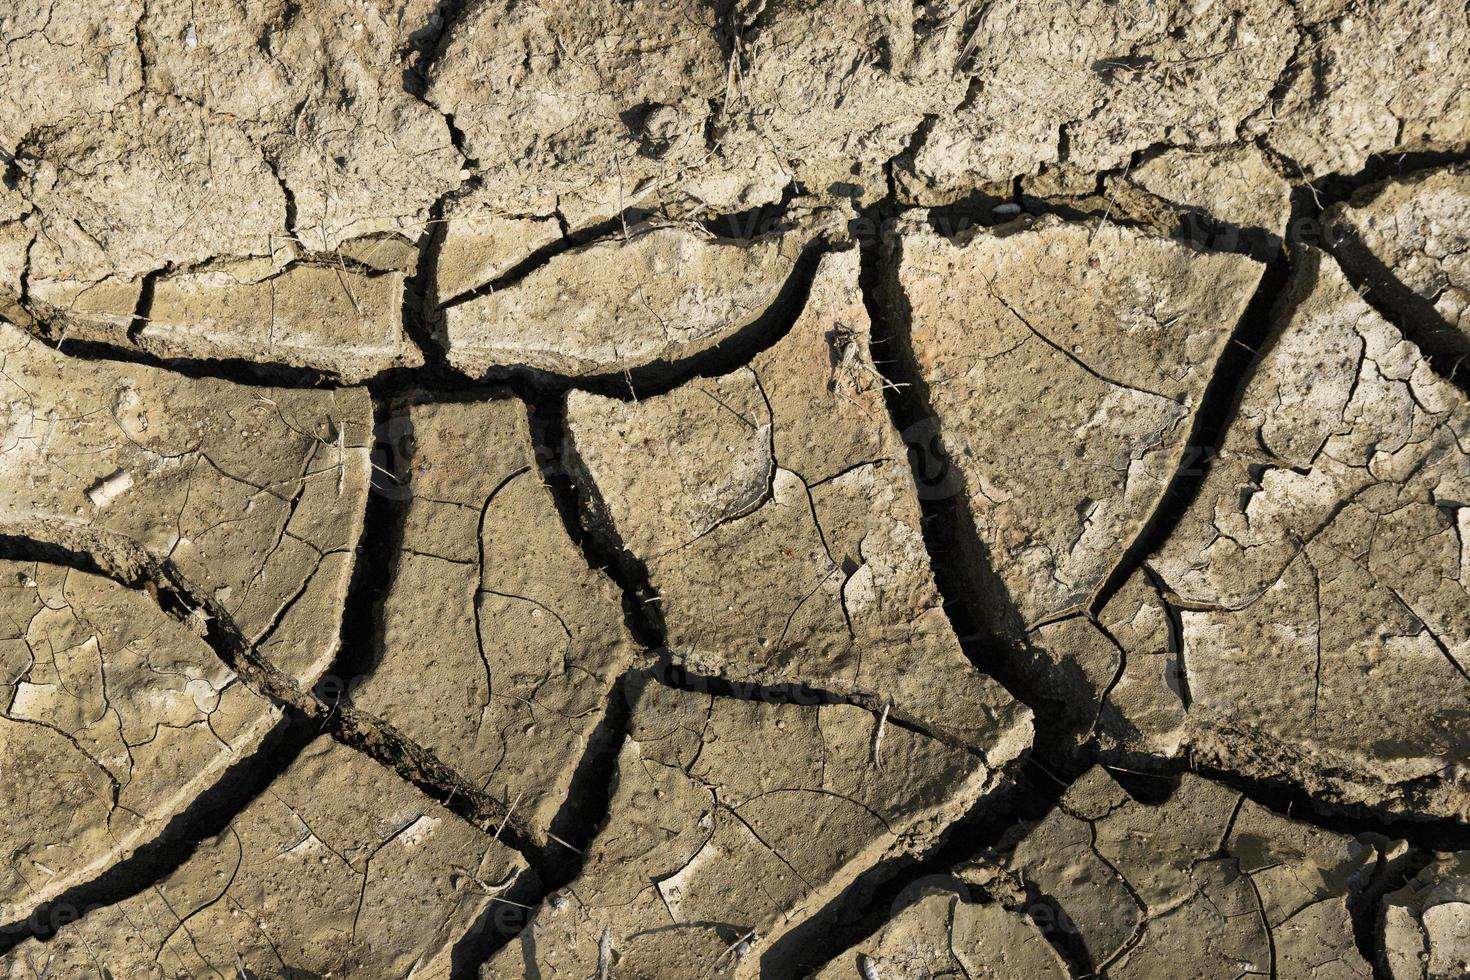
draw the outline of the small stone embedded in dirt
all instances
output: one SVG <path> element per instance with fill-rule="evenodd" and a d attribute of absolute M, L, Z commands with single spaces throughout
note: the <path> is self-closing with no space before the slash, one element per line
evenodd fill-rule
<path fill-rule="evenodd" d="M 528 822 L 546 828 L 566 801 L 573 773 L 589 752 L 616 680 L 632 663 L 636 648 L 624 627 L 620 591 L 605 573 L 592 567 L 566 533 L 551 492 L 538 468 L 524 404 L 514 400 L 460 404 L 413 403 L 412 397 L 390 418 L 389 429 L 409 443 L 402 482 L 389 487 L 409 497 L 392 583 L 383 607 L 381 660 L 353 691 L 354 702 L 371 714 L 383 718 L 474 781 L 505 797 Z"/>

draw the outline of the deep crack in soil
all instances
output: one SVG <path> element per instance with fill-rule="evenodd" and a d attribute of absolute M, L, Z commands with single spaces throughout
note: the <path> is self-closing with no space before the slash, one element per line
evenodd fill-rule
<path fill-rule="evenodd" d="M 0 761 L 7 783 L 0 977 L 128 976 L 770 977 L 1304 975 L 1430 980 L 1464 974 L 1470 865 L 1470 594 L 1470 235 L 1469 66 L 1470 22 L 1403 0 L 1368 14 L 1344 4 L 1225 3 L 1077 12 L 1023 4 L 867 6 L 437 2 L 393 13 L 311 5 L 236 11 L 150 0 L 106 10 L 17 11 L 3 22 L 0 210 Z"/>

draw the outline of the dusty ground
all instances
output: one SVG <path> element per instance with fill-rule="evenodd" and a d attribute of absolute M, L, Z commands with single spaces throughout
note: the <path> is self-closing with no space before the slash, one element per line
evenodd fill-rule
<path fill-rule="evenodd" d="M 542 0 L 107 0 L 0 0 L 0 978 L 855 978 L 1470 978 L 1470 380 L 1470 7 L 1438 0 L 932 0 Z"/>

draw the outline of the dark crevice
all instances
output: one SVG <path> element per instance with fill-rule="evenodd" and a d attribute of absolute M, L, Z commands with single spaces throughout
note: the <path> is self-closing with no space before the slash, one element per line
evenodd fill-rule
<path fill-rule="evenodd" d="M 1180 461 L 1158 504 L 1107 580 L 1097 589 L 1090 607 L 1096 615 L 1150 556 L 1169 538 L 1197 496 L 1211 470 L 1262 349 L 1293 295 L 1304 295 L 1304 283 L 1293 283 L 1294 260 L 1289 249 L 1281 248 L 1271 257 L 1255 292 L 1218 361 L 1196 410 Z M 1286 240 L 1292 245 L 1328 246 L 1333 235 L 1323 227 L 1322 210 L 1351 196 L 1358 189 L 1381 178 L 1386 171 L 1398 176 L 1460 160 L 1464 154 L 1406 154 L 1391 160 L 1376 157 L 1363 172 L 1353 175 L 1328 177 L 1294 190 Z M 1455 353 L 1459 348 L 1441 345 L 1438 353 L 1426 348 L 1431 363 L 1444 377 L 1454 377 L 1462 353 Z M 1415 329 L 1424 319 L 1384 315 L 1412 339 L 1429 332 L 1431 343 L 1444 332 Z M 1465 390 L 1466 382 L 1462 375 L 1455 380 Z M 1354 281 L 1357 286 L 1373 283 Z M 1297 269 L 1298 279 L 1306 271 Z"/>
<path fill-rule="evenodd" d="M 1026 213 L 1036 217 L 1052 215 L 1071 222 L 1101 221 L 1118 227 L 1156 233 L 1162 230 L 1146 215 L 1138 214 L 1105 192 L 1074 196 L 1044 197 L 1031 193 L 1024 193 L 1023 200 Z M 1170 217 L 1178 217 L 1179 211 L 1172 206 L 1160 203 L 1168 212 Z"/>
<path fill-rule="evenodd" d="M 662 226 L 660 213 L 649 208 L 629 207 L 609 218 L 574 230 L 565 230 L 564 219 L 557 215 L 564 227 L 563 236 L 532 251 L 488 282 L 450 297 L 439 298 L 439 310 L 450 308 L 516 284 L 562 255 L 596 243 L 631 239 Z M 693 224 L 723 243 L 748 243 L 767 236 L 789 232 L 796 227 L 791 207 L 804 191 L 794 182 L 787 185 L 777 201 L 736 212 L 706 215 Z"/>
<path fill-rule="evenodd" d="M 636 227 L 652 214 L 644 209 L 630 208 L 616 216 L 576 230 L 532 251 L 488 282 L 450 297 L 438 299 L 438 309 L 443 310 L 460 305 L 513 285 L 550 263 L 556 257 L 597 242 L 617 238 L 628 232 L 636 234 L 643 229 Z"/>
<path fill-rule="evenodd" d="M 623 675 L 612 687 L 604 713 L 574 772 L 563 804 L 551 821 L 551 845 L 543 854 L 535 875 L 519 893 L 504 896 L 516 904 L 494 911 L 490 919 L 456 948 L 452 980 L 474 980 L 480 967 L 499 951 L 531 928 L 530 918 L 551 894 L 573 882 L 581 874 L 585 861 L 585 853 L 607 819 L 617 777 L 617 762 L 628 737 L 633 694 L 629 675 Z"/>
<path fill-rule="evenodd" d="M 1207 765 L 1196 765 L 1192 771 L 1241 791 L 1251 800 L 1276 813 L 1339 833 L 1351 835 L 1376 834 L 1404 840 L 1420 850 L 1470 850 L 1470 824 L 1447 818 L 1429 817 L 1409 812 L 1394 812 L 1359 804 L 1329 805 L 1299 787 L 1244 776 Z"/>
<path fill-rule="evenodd" d="M 374 401 L 374 439 L 370 456 L 372 466 L 361 535 L 342 614 L 340 646 L 333 662 L 314 685 L 312 694 L 329 709 L 350 698 L 353 691 L 378 667 L 385 655 L 382 610 L 398 572 L 412 492 L 410 482 L 414 444 L 411 418 L 403 402 Z"/>
<path fill-rule="evenodd" d="M 1170 234 L 1174 239 L 1191 243 L 1204 250 L 1244 255 L 1269 266 L 1282 254 L 1283 238 L 1274 231 L 1258 227 L 1241 225 L 1226 221 L 1198 207 L 1183 207 L 1178 210 L 1178 222 Z"/>
<path fill-rule="evenodd" d="M 740 15 L 740 5 L 734 0 L 714 0 L 711 4 L 713 16 L 713 32 L 723 58 L 727 64 L 733 58 L 737 56 L 737 48 L 744 31 L 744 27 Z"/>
<path fill-rule="evenodd" d="M 1366 187 L 1386 180 L 1399 179 L 1415 174 L 1449 167 L 1470 162 L 1470 144 L 1453 149 L 1399 153 L 1375 154 L 1369 157 L 1363 168 L 1356 172 L 1328 174 L 1302 184 L 1298 192 L 1306 195 L 1308 201 L 1304 211 L 1308 216 L 1316 218 L 1333 205 L 1347 201 Z M 1310 239 L 1298 234 L 1297 240 L 1316 245 L 1325 245 L 1323 241 Z"/>
<path fill-rule="evenodd" d="M 746 210 L 708 217 L 700 222 L 701 226 L 711 234 L 724 241 L 751 241 L 769 234 L 786 231 L 792 228 L 789 212 L 794 201 L 804 193 L 803 188 L 794 180 L 784 188 L 780 197 L 777 201 L 755 206 Z"/>
<path fill-rule="evenodd" d="M 516 365 L 492 369 L 479 379 L 471 379 L 448 366 L 435 303 L 433 278 L 444 235 L 441 202 L 433 207 L 416 274 L 407 281 L 402 309 L 405 332 L 424 355 L 425 366 L 388 368 L 360 382 L 382 399 L 410 389 L 477 392 L 492 398 L 505 387 L 531 401 L 560 397 L 569 390 L 581 390 L 624 400 L 637 400 L 663 394 L 695 378 L 716 376 L 735 370 L 785 337 L 804 308 L 820 259 L 832 246 L 820 235 L 806 243 L 777 294 L 762 313 L 728 337 L 683 358 L 654 361 L 626 370 L 576 378 Z M 101 360 L 163 369 L 190 379 L 216 379 L 244 385 L 304 389 L 332 389 L 349 383 L 330 370 L 234 358 L 163 357 L 135 347 L 92 340 L 65 339 L 63 353 L 81 360 Z M 0 314 L 43 344 L 62 351 L 62 338 L 19 303 L 0 296 Z M 547 248 L 563 251 L 584 232 L 578 232 Z M 537 252 L 520 265 L 542 264 L 550 258 Z M 515 274 L 513 270 L 495 281 L 499 284 Z"/>
<path fill-rule="evenodd" d="M 0 293 L 0 317 L 10 318 L 12 305 L 16 305 L 23 312 L 30 302 L 30 283 L 33 259 L 33 254 L 38 236 L 33 234 L 26 246 L 24 258 L 17 285 L 19 291 L 13 300 L 7 295 Z"/>
<path fill-rule="evenodd" d="M 1170 797 L 1184 774 L 1191 773 L 1241 792 L 1247 799 L 1281 816 L 1350 837 L 1370 835 L 1402 840 L 1423 851 L 1470 851 L 1470 823 L 1409 812 L 1391 811 L 1364 804 L 1330 804 L 1299 787 L 1280 780 L 1259 779 L 1218 767 L 1207 761 L 1132 757 L 1126 769 L 1101 761 L 1114 780 L 1140 802 L 1157 803 Z"/>
<path fill-rule="evenodd" d="M 1178 789 L 1186 769 L 1181 767 L 1172 771 L 1151 772 L 1141 769 L 1122 768 L 1104 763 L 1110 778 L 1134 801 L 1147 806 L 1158 806 L 1168 801 Z"/>
<path fill-rule="evenodd" d="M 1129 173 L 1150 156 L 1171 148 L 1167 143 L 1135 153 L 1135 161 L 1124 168 L 1099 174 L 1097 189 L 1089 194 L 1057 198 L 1042 197 L 1031 193 L 1017 192 L 1024 211 L 1031 216 L 1053 215 L 1074 222 L 1095 221 L 1165 237 L 1199 250 L 1243 255 L 1267 264 L 1280 254 L 1282 243 L 1280 235 L 1266 228 L 1237 224 L 1216 216 L 1203 207 L 1168 200 L 1127 181 Z"/>
<path fill-rule="evenodd" d="M 1394 980 L 1382 956 L 1386 948 L 1380 941 L 1380 925 L 1385 896 L 1403 887 L 1432 861 L 1432 854 L 1416 849 L 1407 849 L 1400 852 L 1389 851 L 1390 843 L 1385 840 L 1376 842 L 1378 852 L 1374 867 L 1365 881 L 1360 882 L 1347 898 L 1349 918 L 1356 947 L 1365 962 L 1370 966 L 1374 980 Z"/>
<path fill-rule="evenodd" d="M 564 217 L 557 212 L 557 222 L 562 223 L 562 237 L 533 250 L 489 282 L 453 295 L 439 298 L 438 309 L 444 310 L 516 284 L 564 254 L 601 242 L 632 239 L 660 227 L 670 218 L 649 207 L 625 207 L 622 212 L 578 229 L 567 229 Z M 702 228 L 720 242 L 749 242 L 790 231 L 796 227 L 792 206 L 805 192 L 799 183 L 792 182 L 784 187 L 778 200 L 737 212 L 709 215 L 685 224 Z"/>
<path fill-rule="evenodd" d="M 1329 224 L 1326 230 L 1327 247 L 1350 284 L 1376 312 L 1419 348 L 1431 369 L 1440 377 L 1454 385 L 1463 393 L 1470 396 L 1470 374 L 1466 370 L 1466 362 L 1470 360 L 1470 336 L 1445 320 L 1431 301 L 1404 285 L 1382 261 L 1370 251 L 1346 220 Z"/>
<path fill-rule="evenodd" d="M 535 909 L 552 890 L 545 886 L 542 876 L 534 872 L 524 872 L 502 892 L 491 899 L 482 913 L 451 949 L 449 980 L 478 980 L 481 966 L 500 949 L 522 933 Z M 468 887 L 478 887 L 473 882 Z"/>
<path fill-rule="evenodd" d="M 304 247 L 297 232 L 298 212 L 294 192 L 282 175 L 277 162 L 268 154 L 262 153 L 261 158 L 282 192 L 284 209 L 283 222 L 286 233 L 286 239 L 300 247 Z M 270 244 L 270 250 L 274 255 L 275 245 L 273 240 Z"/>
<path fill-rule="evenodd" d="M 429 211 L 424 232 L 420 240 L 418 262 L 414 276 L 405 280 L 401 320 L 405 334 L 421 353 L 425 362 L 424 374 L 441 377 L 447 381 L 460 376 L 449 366 L 437 309 L 437 276 L 439 260 L 447 233 L 447 224 L 444 219 L 448 196 L 436 200 Z"/>
<path fill-rule="evenodd" d="M 459 16 L 472 5 L 472 0 L 439 0 L 423 25 L 408 35 L 406 47 L 399 53 L 399 61 L 405 65 L 402 75 L 403 90 L 421 101 L 425 98 L 428 82 L 428 74 L 434 60 L 441 54 L 452 26 Z"/>
<path fill-rule="evenodd" d="M 137 339 L 150 320 L 157 280 L 165 273 L 161 270 L 156 270 L 145 275 L 141 278 L 137 302 L 126 333 L 127 339 L 130 343 L 136 343 Z"/>
<path fill-rule="evenodd" d="M 913 733 L 922 737 L 947 744 L 973 754 L 979 754 L 976 749 L 951 737 L 933 731 L 908 716 L 891 703 L 864 692 L 842 692 L 816 687 L 804 681 L 760 682 L 700 673 L 689 670 L 671 650 L 664 649 L 657 652 L 657 658 L 646 674 L 665 686 L 679 690 L 733 700 L 799 706 L 844 705 L 858 708 L 874 716 L 874 722 Z"/>
<path fill-rule="evenodd" d="M 1040 691 L 1021 666 L 1026 628 L 1003 583 L 993 569 L 968 505 L 963 480 L 944 443 L 942 422 L 930 406 L 928 391 L 911 345 L 909 304 L 897 279 L 901 244 L 892 230 L 892 213 L 879 209 L 867 216 L 868 225 L 878 233 L 860 237 L 862 252 L 860 283 L 871 322 L 875 365 L 886 380 L 884 393 L 892 421 L 906 444 L 922 516 L 922 534 L 944 610 L 967 658 L 977 669 L 1001 683 L 1012 696 L 1029 707 L 1036 716 L 1037 751 L 1049 759 L 1067 756 L 1065 746 L 1046 744 L 1047 735 L 1064 731 L 1063 705 Z"/>
<path fill-rule="evenodd" d="M 664 394 L 697 378 L 716 377 L 738 369 L 785 337 L 804 309 L 821 258 L 830 248 L 820 236 L 807 244 L 795 262 L 792 271 L 769 306 L 760 315 L 728 337 L 686 357 L 670 360 L 656 360 L 624 371 L 569 379 L 526 367 L 506 367 L 487 372 L 484 381 L 508 385 L 521 394 L 549 394 L 578 390 L 626 401 L 638 401 Z"/>
<path fill-rule="evenodd" d="M 142 349 L 104 342 L 63 337 L 49 325 L 36 320 L 24 311 L 9 307 L 0 309 L 1 315 L 34 338 L 38 342 L 79 361 L 92 360 L 144 366 L 165 370 L 189 379 L 217 379 L 247 386 L 265 386 L 324 389 L 340 387 L 343 383 L 333 372 L 241 359 L 183 358 L 163 358 Z M 408 369 L 394 369 L 393 375 L 405 374 Z"/>
<path fill-rule="evenodd" d="M 1026 915 L 1063 962 L 1072 978 L 1090 978 L 1098 975 L 1096 961 L 1086 943 L 1085 938 L 1058 898 L 1042 892 L 1034 882 L 1022 880 L 1025 902 L 1023 908 L 1011 910 Z"/>
<path fill-rule="evenodd" d="M 610 690 L 607 705 L 599 724 L 590 737 L 584 754 L 573 774 L 565 802 L 551 821 L 551 834 L 574 850 L 563 848 L 557 862 L 545 869 L 547 891 L 553 890 L 571 881 L 581 869 L 581 855 L 591 843 L 607 817 L 612 794 L 617 758 L 627 738 L 631 706 L 627 675 L 617 680 Z"/>
<path fill-rule="evenodd" d="M 1023 213 L 1015 197 L 1014 184 L 1009 186 L 996 185 L 990 188 L 977 189 L 951 203 L 923 210 L 931 231 L 955 241 L 975 228 L 997 228 L 1014 221 Z"/>
<path fill-rule="evenodd" d="M 1172 680 L 1175 692 L 1186 712 L 1194 701 L 1189 682 L 1181 610 L 1168 598 L 1171 591 L 1161 577 L 1145 563 L 1141 568 L 1164 611 L 1168 632 L 1168 652 L 1173 659 L 1168 669 L 1168 679 Z"/>
<path fill-rule="evenodd" d="M 625 625 L 636 642 L 648 650 L 664 646 L 665 632 L 657 592 L 651 587 L 645 565 L 617 539 L 596 488 L 577 455 L 566 417 L 566 400 L 564 394 L 540 395 L 530 391 L 526 398 L 534 451 L 540 476 L 550 492 L 567 535 L 583 553 L 589 565 L 615 582 L 621 590 Z"/>
<path fill-rule="evenodd" d="M 1286 253 L 1280 250 L 1267 265 L 1257 287 L 1219 356 L 1190 423 L 1190 428 L 1170 480 L 1146 521 L 1094 595 L 1088 609 L 1097 616 L 1118 591 L 1173 532 L 1197 496 L 1215 461 L 1261 350 L 1270 333 L 1279 302 L 1290 279 L 1291 263 Z"/>
<path fill-rule="evenodd" d="M 613 685 L 602 718 L 592 734 L 570 781 L 566 798 L 551 822 L 551 845 L 543 854 L 535 876 L 528 879 L 520 893 L 504 896 L 517 904 L 498 910 L 491 920 L 491 926 L 467 938 L 455 952 L 453 980 L 474 980 L 481 966 L 530 927 L 530 917 L 550 895 L 573 882 L 583 871 L 586 852 L 608 817 L 617 776 L 617 762 L 628 736 L 632 696 L 627 674 Z"/>
<path fill-rule="evenodd" d="M 305 267 L 325 269 L 345 273 L 349 273 L 371 279 L 383 278 L 393 274 L 393 269 L 375 265 L 351 256 L 329 251 L 302 251 L 280 268 L 257 282 L 270 282 L 297 268 Z M 380 242 L 385 238 L 382 234 L 355 239 L 353 243 Z M 194 268 L 204 270 L 209 267 L 206 263 Z"/>
<path fill-rule="evenodd" d="M 1029 761 L 999 775 L 999 788 L 976 803 L 967 813 L 944 829 L 930 853 L 918 859 L 909 857 L 893 858 L 868 871 L 843 895 L 770 947 L 762 957 L 762 966 L 780 970 L 769 976 L 794 977 L 815 971 L 873 935 L 926 884 L 938 881 L 953 886 L 955 868 L 990 850 L 1002 847 L 1023 827 L 1046 816 L 1068 787 L 1035 762 Z M 1049 941 L 1057 941 L 1045 928 Z"/>
<path fill-rule="evenodd" d="M 812 706 L 845 704 L 868 708 L 839 693 L 814 687 L 804 682 L 765 684 L 691 672 L 668 651 L 662 651 L 656 663 L 648 672 L 649 676 L 664 686 L 691 693 L 707 694 L 713 697 L 755 702 L 796 706 Z"/>
<path fill-rule="evenodd" d="M 88 528 L 42 521 L 22 534 L 0 533 L 0 558 L 56 564 L 107 577 L 128 587 L 145 591 L 166 613 L 196 633 L 251 690 L 280 707 L 294 723 L 299 719 L 383 765 L 448 809 L 482 829 L 501 827 L 500 839 L 535 864 L 543 860 L 547 847 L 542 835 L 511 814 L 506 802 L 485 792 L 388 723 L 356 709 L 348 698 L 340 697 L 330 704 L 301 689 L 292 677 L 260 657 L 227 612 L 212 596 L 189 583 L 169 560 L 159 559 L 126 537 Z M 356 653 L 343 652 L 342 662 L 351 663 Z"/>
<path fill-rule="evenodd" d="M 190 859 L 202 843 L 225 832 L 235 818 L 288 769 L 318 734 L 316 726 L 299 714 L 277 723 L 253 753 L 230 766 L 210 787 L 196 796 L 187 807 L 170 819 L 157 836 L 91 880 L 71 888 L 37 908 L 24 920 L 0 925 L 0 956 L 5 954 L 27 939 L 48 940 L 62 927 L 92 911 L 117 904 L 158 884 Z"/>
<path fill-rule="evenodd" d="M 431 311 L 417 312 L 412 292 L 405 296 L 405 326 L 430 363 L 420 368 L 389 368 L 361 382 L 378 397 L 390 398 L 397 393 L 418 388 L 453 392 L 455 397 L 473 393 L 489 398 L 497 397 L 507 388 L 529 401 L 561 398 L 567 391 L 580 390 L 623 400 L 639 400 L 665 393 L 693 379 L 729 373 L 781 340 L 789 331 L 804 308 L 821 256 L 829 250 L 825 239 L 816 238 L 805 247 L 772 303 L 755 319 L 725 339 L 675 361 L 657 360 L 625 371 L 582 377 L 568 377 L 517 365 L 494 369 L 476 381 L 448 367 L 436 338 L 436 321 Z M 66 339 L 63 353 L 79 360 L 101 360 L 163 369 L 190 379 L 219 379 L 242 385 L 305 389 L 331 389 L 347 384 L 332 371 L 240 359 L 192 358 L 164 358 L 137 348 L 94 341 Z M 64 345 L 24 309 L 0 298 L 0 313 L 41 343 L 61 351 Z M 415 289 L 431 288 L 420 280 Z"/>

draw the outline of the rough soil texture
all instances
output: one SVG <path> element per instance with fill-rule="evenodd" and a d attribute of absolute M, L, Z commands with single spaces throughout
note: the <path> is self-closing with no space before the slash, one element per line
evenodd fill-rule
<path fill-rule="evenodd" d="M 1381 968 L 1394 980 L 1420 980 L 1463 973 L 1470 960 L 1470 854 L 1461 852 L 1452 854 L 1439 854 L 1402 888 L 1385 896 L 1380 925 L 1383 939 Z"/>
<path fill-rule="evenodd" d="M 773 0 L 267 0 L 14 0 L 0 4 L 0 771 L 0 977 L 693 980 L 716 977 L 1466 980 L 1470 975 L 1470 194 L 1470 14 L 1437 0 L 1070 0 L 1066 3 Z"/>
<path fill-rule="evenodd" d="M 1065 977 L 1077 973 L 1117 977 L 1216 976 L 1371 977 L 1371 969 L 1356 946 L 1351 918 L 1356 902 L 1380 884 L 1388 858 L 1383 845 L 1324 830 L 1277 815 L 1223 785 L 1188 774 L 1158 803 L 1137 802 L 1099 766 L 1086 773 L 1007 852 L 983 852 L 957 867 L 952 878 L 926 881 L 881 930 L 828 965 L 821 977 L 854 976 L 850 963 L 866 961 L 884 975 L 940 975 Z M 1046 941 L 1048 933 L 1064 937 L 1053 946 Z"/>

